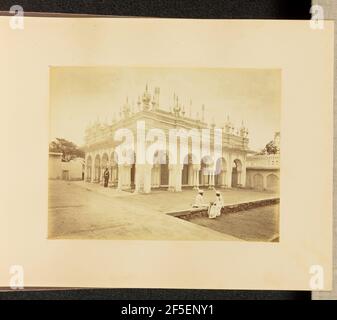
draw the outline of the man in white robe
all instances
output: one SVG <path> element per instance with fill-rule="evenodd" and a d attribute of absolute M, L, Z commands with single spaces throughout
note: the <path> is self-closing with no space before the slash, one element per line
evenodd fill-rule
<path fill-rule="evenodd" d="M 197 195 L 195 199 L 195 203 L 193 204 L 193 208 L 206 208 L 208 206 L 204 201 L 204 199 L 203 194 L 204 194 L 203 190 L 199 190 Z"/>
<path fill-rule="evenodd" d="M 224 205 L 223 200 L 221 196 L 220 192 L 216 192 L 216 200 L 210 205 L 208 213 L 209 217 L 209 218 L 213 219 L 221 215 L 221 210 Z"/>

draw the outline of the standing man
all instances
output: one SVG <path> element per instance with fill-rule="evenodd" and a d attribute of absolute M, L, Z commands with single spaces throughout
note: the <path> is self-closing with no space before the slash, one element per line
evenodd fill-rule
<path fill-rule="evenodd" d="M 104 187 L 108 187 L 109 176 L 110 174 L 108 169 L 106 166 L 104 173 Z"/>

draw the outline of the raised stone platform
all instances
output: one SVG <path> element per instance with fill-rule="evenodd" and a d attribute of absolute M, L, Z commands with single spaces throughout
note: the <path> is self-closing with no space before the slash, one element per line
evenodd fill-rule
<path fill-rule="evenodd" d="M 279 204 L 280 198 L 277 197 L 273 198 L 251 201 L 241 203 L 227 204 L 222 208 L 221 212 L 222 214 L 233 213 L 237 212 L 270 205 Z M 181 219 L 188 220 L 197 217 L 208 217 L 208 208 L 191 208 L 193 209 L 179 211 L 175 212 L 168 212 L 167 214 Z"/>

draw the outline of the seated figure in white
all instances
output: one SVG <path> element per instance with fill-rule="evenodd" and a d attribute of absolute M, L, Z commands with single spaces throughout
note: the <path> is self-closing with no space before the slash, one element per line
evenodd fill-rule
<path fill-rule="evenodd" d="M 216 200 L 211 204 L 209 208 L 208 213 L 209 218 L 213 219 L 221 215 L 221 210 L 224 205 L 222 197 L 220 193 L 221 192 L 216 192 Z"/>
<path fill-rule="evenodd" d="M 193 204 L 193 208 L 204 208 L 208 207 L 208 204 L 205 203 L 204 198 L 203 196 L 204 192 L 203 190 L 199 190 L 197 195 L 195 199 L 195 203 Z"/>

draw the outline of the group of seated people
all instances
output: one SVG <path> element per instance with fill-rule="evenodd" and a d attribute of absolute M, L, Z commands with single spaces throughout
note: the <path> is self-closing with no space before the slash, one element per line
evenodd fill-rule
<path fill-rule="evenodd" d="M 199 189 L 198 193 L 196 197 L 195 202 L 193 205 L 193 209 L 194 208 L 208 209 L 208 217 L 212 219 L 213 219 L 221 215 L 221 210 L 224 205 L 222 197 L 220 192 L 216 190 L 216 198 L 214 202 L 206 203 L 204 199 L 204 191 L 200 189 Z"/>

